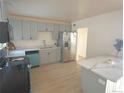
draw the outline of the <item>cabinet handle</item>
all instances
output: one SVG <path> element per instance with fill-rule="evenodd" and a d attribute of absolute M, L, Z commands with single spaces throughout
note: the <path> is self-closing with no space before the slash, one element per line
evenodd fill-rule
<path fill-rule="evenodd" d="M 50 55 L 50 53 L 47 54 Z"/>
<path fill-rule="evenodd" d="M 32 37 L 29 38 L 32 39 Z"/>

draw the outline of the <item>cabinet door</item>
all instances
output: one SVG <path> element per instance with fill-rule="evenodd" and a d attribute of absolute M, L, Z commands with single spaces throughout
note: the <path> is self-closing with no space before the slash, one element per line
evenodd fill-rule
<path fill-rule="evenodd" d="M 7 8 L 5 1 L 3 0 L 1 1 L 1 0 L 0 1 L 0 21 L 4 21 L 7 22 L 7 14 L 6 11 L 7 13 L 7 9 L 6 6 Z M 3 3 L 1 3 L 2 1 L 3 1 Z"/>
<path fill-rule="evenodd" d="M 61 58 L 61 48 L 57 48 L 56 51 L 56 62 L 60 62 Z"/>
<path fill-rule="evenodd" d="M 60 32 L 64 32 L 65 30 L 65 25 L 64 24 L 60 24 Z"/>
<path fill-rule="evenodd" d="M 55 24 L 54 26 L 54 30 L 59 32 L 60 28 L 60 25 L 59 24 Z"/>
<path fill-rule="evenodd" d="M 59 24 L 55 24 L 54 27 L 54 31 L 52 33 L 52 38 L 53 40 L 57 40 L 58 39 L 59 29 Z"/>
<path fill-rule="evenodd" d="M 10 40 L 14 40 L 14 36 L 12 24 L 13 24 L 11 19 L 9 19 L 9 34 Z"/>
<path fill-rule="evenodd" d="M 49 62 L 48 59 L 48 51 L 46 50 L 40 50 L 40 61 L 41 63 L 39 64 L 45 64 Z"/>
<path fill-rule="evenodd" d="M 52 34 L 52 38 L 53 40 L 57 40 L 58 38 L 58 31 L 53 31 Z"/>
<path fill-rule="evenodd" d="M 30 39 L 32 40 L 36 40 L 38 36 L 37 29 L 37 24 L 34 22 L 30 22 Z"/>
<path fill-rule="evenodd" d="M 50 49 L 49 48 L 48 55 L 49 61 L 48 59 L 49 63 L 52 63 L 56 62 L 56 49 Z"/>
<path fill-rule="evenodd" d="M 72 25 L 69 24 L 65 25 L 65 30 L 66 32 L 70 32 L 71 30 L 71 26 Z"/>
<path fill-rule="evenodd" d="M 14 38 L 12 39 L 17 40 L 22 40 L 23 36 L 22 35 L 22 21 L 20 20 L 11 19 L 10 22 L 11 30 L 13 30 L 13 34 Z"/>
<path fill-rule="evenodd" d="M 23 21 L 22 23 L 23 27 L 22 25 L 23 37 L 23 39 L 26 40 L 30 40 L 31 36 L 30 38 L 30 22 L 26 21 Z"/>
<path fill-rule="evenodd" d="M 47 29 L 48 31 L 52 31 L 53 33 L 54 29 L 54 24 L 47 24 Z"/>
<path fill-rule="evenodd" d="M 39 32 L 41 31 L 45 31 L 46 29 L 46 24 L 44 23 L 37 23 L 37 28 Z"/>

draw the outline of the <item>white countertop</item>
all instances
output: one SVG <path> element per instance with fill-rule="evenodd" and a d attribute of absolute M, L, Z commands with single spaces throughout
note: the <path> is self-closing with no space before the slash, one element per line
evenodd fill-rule
<path fill-rule="evenodd" d="M 115 82 L 120 79 L 123 75 L 123 67 L 122 63 L 123 65 L 123 60 L 122 59 L 110 56 L 100 56 L 98 57 L 92 58 L 83 60 L 79 62 L 79 65 L 97 74 L 101 76 L 114 82 Z M 115 64 L 108 63 L 108 59 L 111 59 L 114 63 Z"/>
<path fill-rule="evenodd" d="M 57 48 L 61 48 L 59 47 L 48 47 L 44 48 L 19 48 L 15 50 L 9 51 L 7 58 L 8 57 L 12 57 L 25 56 L 25 52 L 28 51 L 38 51 L 42 50 L 46 49 L 44 50 L 48 49 Z"/>

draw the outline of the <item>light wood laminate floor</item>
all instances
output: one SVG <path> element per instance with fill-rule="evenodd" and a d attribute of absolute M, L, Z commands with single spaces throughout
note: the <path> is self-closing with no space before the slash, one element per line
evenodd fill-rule
<path fill-rule="evenodd" d="M 82 93 L 81 89 L 80 80 L 80 71 L 79 66 L 75 63 L 77 62 L 71 62 L 67 63 L 58 63 L 47 65 L 42 66 L 37 68 L 32 69 L 31 72 L 31 81 L 32 93 Z"/>

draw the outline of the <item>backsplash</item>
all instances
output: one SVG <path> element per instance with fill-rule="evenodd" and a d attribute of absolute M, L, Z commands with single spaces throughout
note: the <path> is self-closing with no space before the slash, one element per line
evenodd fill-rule
<path fill-rule="evenodd" d="M 12 41 L 12 43 L 13 41 L 17 49 L 18 48 L 37 48 L 44 47 L 44 41 L 45 39 L 46 46 L 55 46 L 55 44 L 57 41 L 52 39 L 52 33 L 50 32 L 38 32 L 38 39 L 36 40 L 26 40 Z"/>

